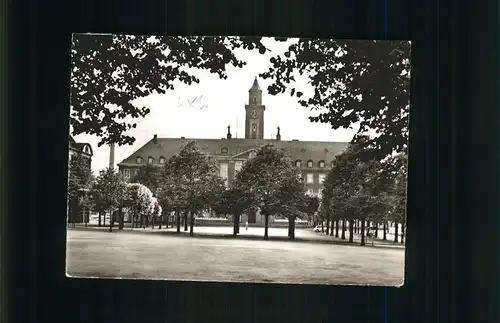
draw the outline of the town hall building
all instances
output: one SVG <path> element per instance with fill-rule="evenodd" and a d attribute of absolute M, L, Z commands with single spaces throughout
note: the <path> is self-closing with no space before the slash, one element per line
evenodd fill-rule
<path fill-rule="evenodd" d="M 309 193 L 320 196 L 323 187 L 322 183 L 335 156 L 342 152 L 347 146 L 348 142 L 310 141 L 301 141 L 297 139 L 289 141 L 281 140 L 280 128 L 277 126 L 277 133 L 275 138 L 264 139 L 265 106 L 262 99 L 262 91 L 256 78 L 249 92 L 248 104 L 244 106 L 246 111 L 245 124 L 245 138 L 233 138 L 228 125 L 226 137 L 221 139 L 179 138 L 160 138 L 156 135 L 148 142 L 117 165 L 127 181 L 133 178 L 140 168 L 146 164 L 163 165 L 170 157 L 179 153 L 181 146 L 191 141 L 195 141 L 200 150 L 215 159 L 221 176 L 229 187 L 245 161 L 252 157 L 260 146 L 271 144 L 278 149 L 281 149 L 287 153 L 295 165 L 300 168 Z M 260 222 L 260 215 L 248 216 L 249 223 Z"/>

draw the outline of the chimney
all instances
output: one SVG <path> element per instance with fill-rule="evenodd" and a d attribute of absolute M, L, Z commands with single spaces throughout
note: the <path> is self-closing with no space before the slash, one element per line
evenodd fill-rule
<path fill-rule="evenodd" d="M 280 129 L 279 125 L 277 128 L 277 131 L 276 140 L 279 141 L 281 140 Z"/>
<path fill-rule="evenodd" d="M 183 136 L 180 137 L 181 139 L 185 139 L 185 137 Z"/>
<path fill-rule="evenodd" d="M 230 126 L 228 125 L 227 127 L 228 131 L 227 135 L 227 139 L 231 139 L 232 136 L 230 130 Z"/>
<path fill-rule="evenodd" d="M 115 149 L 115 145 L 116 144 L 112 143 L 110 145 L 110 150 L 109 163 L 109 167 L 110 169 L 114 169 L 114 161 Z"/>
<path fill-rule="evenodd" d="M 156 144 L 158 143 L 157 136 L 157 134 L 155 134 L 153 138 L 153 143 Z"/>

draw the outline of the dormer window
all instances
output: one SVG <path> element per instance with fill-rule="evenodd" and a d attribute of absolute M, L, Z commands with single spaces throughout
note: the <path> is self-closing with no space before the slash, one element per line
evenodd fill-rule
<path fill-rule="evenodd" d="M 223 154 L 227 154 L 228 153 L 228 149 L 225 147 L 224 146 L 221 150 L 222 155 Z"/>
<path fill-rule="evenodd" d="M 153 164 L 154 162 L 154 158 L 152 157 L 148 157 L 148 164 Z"/>
<path fill-rule="evenodd" d="M 295 163 L 296 168 L 297 167 L 301 167 L 301 160 L 296 160 Z"/>
<path fill-rule="evenodd" d="M 326 167 L 325 166 L 325 162 L 324 161 L 320 161 L 319 163 L 319 167 L 322 168 Z"/>
<path fill-rule="evenodd" d="M 331 166 L 333 169 L 335 162 L 334 161 L 331 161 Z"/>
<path fill-rule="evenodd" d="M 160 165 L 161 164 L 165 164 L 166 159 L 164 158 L 166 157 L 160 157 L 159 160 Z"/>
<path fill-rule="evenodd" d="M 308 160 L 307 162 L 307 166 L 308 168 L 312 168 L 313 166 L 313 161 L 312 160 Z"/>
<path fill-rule="evenodd" d="M 143 161 L 142 157 L 137 157 L 136 159 L 136 163 L 141 164 Z"/>

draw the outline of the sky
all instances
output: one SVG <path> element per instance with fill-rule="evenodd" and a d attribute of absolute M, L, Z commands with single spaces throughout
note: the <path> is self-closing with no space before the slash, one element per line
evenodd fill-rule
<path fill-rule="evenodd" d="M 151 139 L 155 134 L 160 138 L 178 138 L 183 136 L 187 138 L 224 138 L 229 124 L 233 137 L 244 138 L 245 114 L 245 104 L 248 104 L 249 96 L 248 92 L 258 74 L 267 70 L 270 66 L 269 57 L 285 52 L 293 39 L 286 42 L 277 42 L 272 39 L 266 39 L 262 42 L 272 51 L 263 55 L 252 51 L 236 50 L 234 55 L 248 63 L 243 68 L 227 67 L 228 78 L 224 80 L 206 71 L 192 69 L 192 73 L 200 79 L 200 83 L 189 85 L 177 82 L 174 89 L 162 95 L 155 94 L 136 100 L 134 104 L 148 107 L 151 111 L 144 119 L 137 119 L 137 129 L 131 129 L 128 133 L 137 139 L 133 145 L 115 146 L 115 166 Z M 325 141 L 336 141 L 347 142 L 351 140 L 357 130 L 357 125 L 352 125 L 353 129 L 343 129 L 333 130 L 329 124 L 313 123 L 307 117 L 317 115 L 319 110 L 312 111 L 297 104 L 297 98 L 291 97 L 288 92 L 274 96 L 267 93 L 268 80 L 257 79 L 263 92 L 262 100 L 266 108 L 264 118 L 264 138 L 275 138 L 279 126 L 282 140 Z M 92 170 L 96 173 L 109 166 L 110 146 L 97 146 L 99 139 L 92 135 L 81 134 L 73 137 L 76 141 L 90 143 L 93 149 Z M 312 88 L 307 82 L 307 76 L 296 75 L 296 85 L 308 97 Z M 187 102 L 202 97 L 192 106 Z"/>

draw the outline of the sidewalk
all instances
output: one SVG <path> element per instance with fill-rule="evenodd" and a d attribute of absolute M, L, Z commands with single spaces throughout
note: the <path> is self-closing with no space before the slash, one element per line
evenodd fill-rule
<path fill-rule="evenodd" d="M 311 229 L 295 229 L 295 241 L 288 238 L 288 228 L 268 228 L 268 241 L 281 241 L 302 242 L 359 246 L 361 239 L 360 235 L 354 234 L 354 243 L 349 243 L 348 238 L 349 236 L 347 231 L 345 240 L 321 233 L 316 233 Z M 264 228 L 251 228 L 245 229 L 245 226 L 240 227 L 240 232 L 237 236 L 233 236 L 233 227 L 226 226 L 222 227 L 206 226 L 208 227 L 194 226 L 194 237 L 201 238 L 247 239 L 248 240 L 262 240 L 264 235 Z M 189 229 L 185 231 L 182 225 L 181 230 L 178 234 L 176 228 L 164 228 L 160 229 L 156 228 L 134 228 L 126 227 L 122 230 L 118 230 L 115 226 L 112 232 L 144 234 L 161 234 L 185 237 L 189 237 Z M 404 249 L 404 244 L 397 243 L 375 239 L 373 246 L 370 237 L 366 242 L 366 247 L 387 248 L 393 248 Z M 70 226 L 68 230 L 108 231 L 110 227 L 99 227 L 95 225 L 89 225 L 86 229 L 83 224 L 76 224 L 74 228 Z"/>

